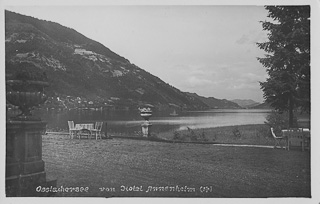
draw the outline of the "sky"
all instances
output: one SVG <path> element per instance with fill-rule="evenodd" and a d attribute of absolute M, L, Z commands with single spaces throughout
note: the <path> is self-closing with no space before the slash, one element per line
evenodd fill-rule
<path fill-rule="evenodd" d="M 202 96 L 223 99 L 250 99 L 263 103 L 263 93 L 260 88 L 259 81 L 265 81 L 267 77 L 266 69 L 258 62 L 257 57 L 263 57 L 266 53 L 257 47 L 256 42 L 267 42 L 267 32 L 262 30 L 262 25 L 260 21 L 268 20 L 267 16 L 268 12 L 263 6 L 245 5 L 230 5 L 226 6 L 212 5 L 107 5 L 100 6 L 94 5 L 79 6 L 75 5 L 52 5 L 48 6 L 38 5 L 6 5 L 5 9 L 44 20 L 52 21 L 73 29 L 91 39 L 99 42 L 113 51 L 129 60 L 129 61 L 182 91 L 196 93 Z"/>

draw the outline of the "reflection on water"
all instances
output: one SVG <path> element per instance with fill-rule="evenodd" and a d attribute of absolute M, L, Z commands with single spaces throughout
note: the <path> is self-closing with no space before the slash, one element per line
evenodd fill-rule
<path fill-rule="evenodd" d="M 153 125 L 151 130 L 156 133 L 173 130 L 178 130 L 185 129 L 188 127 L 196 129 L 197 128 L 207 128 L 221 126 L 253 124 L 263 124 L 266 119 L 266 117 L 270 111 L 268 110 L 243 110 L 245 109 L 237 110 L 228 110 L 217 109 L 213 110 L 205 111 L 183 112 L 177 114 L 177 116 L 170 116 L 170 112 L 154 112 L 150 120 Z M 80 123 L 100 121 L 107 122 L 107 128 L 108 132 L 113 132 L 132 133 L 140 131 L 143 120 L 140 116 L 138 111 L 129 111 L 93 110 L 72 110 L 68 111 L 48 111 L 36 112 L 35 114 L 40 116 L 45 121 L 48 123 L 47 127 L 51 130 L 68 130 L 67 120 L 72 120 L 76 123 Z"/>

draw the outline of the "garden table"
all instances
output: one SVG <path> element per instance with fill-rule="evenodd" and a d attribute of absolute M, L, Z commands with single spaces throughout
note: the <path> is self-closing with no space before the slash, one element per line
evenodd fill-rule
<path fill-rule="evenodd" d="M 79 139 L 81 138 L 81 134 L 84 132 L 87 132 L 88 134 L 88 139 L 90 135 L 91 138 L 92 130 L 94 130 L 94 124 L 90 123 L 79 123 L 81 124 L 76 124 L 75 127 L 77 134 L 79 134 Z"/>

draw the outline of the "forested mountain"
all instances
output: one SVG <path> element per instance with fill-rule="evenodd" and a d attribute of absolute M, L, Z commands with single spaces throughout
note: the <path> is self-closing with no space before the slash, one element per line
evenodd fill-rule
<path fill-rule="evenodd" d="M 273 109 L 275 108 L 271 107 L 271 105 L 265 102 L 263 103 L 249 108 L 254 109 Z"/>
<path fill-rule="evenodd" d="M 206 97 L 200 96 L 195 93 L 186 93 L 191 97 L 196 98 L 204 103 L 211 109 L 219 109 L 217 108 L 226 109 L 238 109 L 243 108 L 237 104 L 231 101 L 229 101 L 225 99 L 217 99 L 213 97 Z"/>
<path fill-rule="evenodd" d="M 230 100 L 235 103 L 236 103 L 240 106 L 244 108 L 250 108 L 258 105 L 261 104 L 257 102 L 250 99 L 233 99 L 235 100 Z"/>
<path fill-rule="evenodd" d="M 88 38 L 74 30 L 53 22 L 41 20 L 31 17 L 14 13 L 9 11 L 5 11 L 5 44 L 6 76 L 12 76 L 20 67 L 25 65 L 31 69 L 35 70 L 42 73 L 46 73 L 50 85 L 46 90 L 50 97 L 46 104 L 48 106 L 62 106 L 66 108 L 71 108 L 84 107 L 88 105 L 99 107 L 101 106 L 127 108 L 135 108 L 141 104 L 146 103 L 154 105 L 156 108 L 163 109 L 167 108 L 171 103 L 189 110 L 207 109 L 211 106 L 197 97 L 187 94 L 168 84 L 132 63 L 127 59 L 115 53 L 100 43 Z"/>

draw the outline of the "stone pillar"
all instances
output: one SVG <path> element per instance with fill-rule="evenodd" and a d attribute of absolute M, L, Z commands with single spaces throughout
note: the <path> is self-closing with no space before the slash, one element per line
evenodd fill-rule
<path fill-rule="evenodd" d="M 49 186 L 56 186 L 56 180 L 48 181 L 46 180 L 45 165 L 42 159 L 42 133 L 44 133 L 46 128 L 46 123 L 41 121 L 7 121 L 6 126 L 6 170 L 5 174 L 6 180 L 6 197 L 26 197 L 31 196 L 35 197 L 42 196 L 50 196 L 50 194 L 40 193 L 36 192 L 36 187 L 40 186 L 44 187 Z"/>
<path fill-rule="evenodd" d="M 48 181 L 46 180 L 45 165 L 42 159 L 42 135 L 46 129 L 46 123 L 44 122 L 38 117 L 32 115 L 32 108 L 44 103 L 47 99 L 44 88 L 49 86 L 46 74 L 32 64 L 26 63 L 10 64 L 18 70 L 12 75 L 10 74 L 6 75 L 6 101 L 19 108 L 21 112 L 20 114 L 7 120 L 6 125 L 6 170 L 5 174 L 6 180 L 5 188 L 6 188 L 6 197 L 25 197 L 30 196 L 34 197 L 45 196 L 50 196 L 51 193 L 41 193 L 36 191 L 37 186 L 46 187 L 51 186 L 56 188 L 56 180 Z"/>
<path fill-rule="evenodd" d="M 139 107 L 140 115 L 145 121 L 141 124 L 142 130 L 142 136 L 145 137 L 149 137 L 150 135 L 150 128 L 152 125 L 149 121 L 149 119 L 152 115 L 152 111 L 150 107 L 146 107 L 142 108 Z"/>
<path fill-rule="evenodd" d="M 141 125 L 142 129 L 142 133 L 143 137 L 149 137 L 150 135 L 150 129 L 152 125 L 149 121 L 146 121 Z"/>

